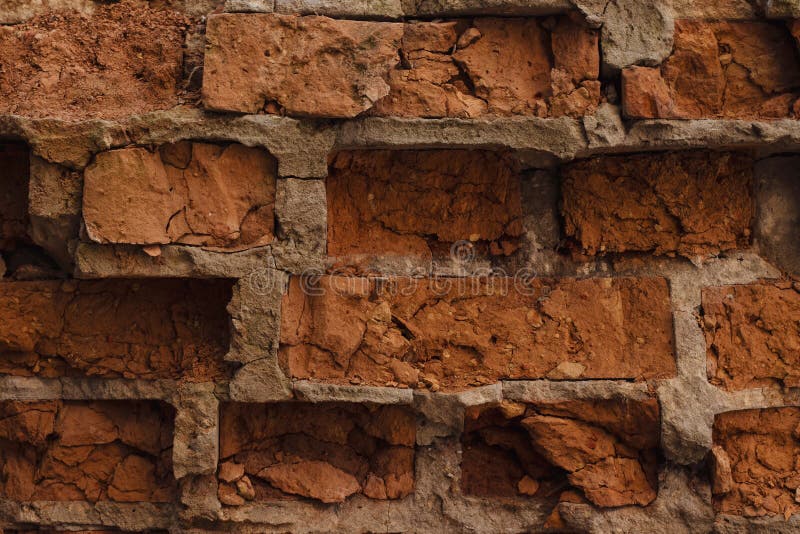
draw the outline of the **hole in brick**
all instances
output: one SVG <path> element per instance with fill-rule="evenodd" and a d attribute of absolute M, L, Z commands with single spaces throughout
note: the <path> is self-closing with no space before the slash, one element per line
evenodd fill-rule
<path fill-rule="evenodd" d="M 376 261 L 402 263 L 410 259 L 419 263 L 434 260 L 447 260 L 466 265 L 479 257 L 512 255 L 517 249 L 523 232 L 520 176 L 517 163 L 507 154 L 482 150 L 436 150 L 412 151 L 368 150 L 339 152 L 331 157 L 326 185 L 328 204 L 328 254 L 336 264 L 360 266 L 368 270 Z"/>
<path fill-rule="evenodd" d="M 292 277 L 282 303 L 280 362 L 288 376 L 325 382 L 454 390 L 494 383 L 501 379 L 548 378 L 566 380 L 602 378 L 650 379 L 675 375 L 671 310 L 667 282 L 659 278 L 569 279 L 455 278 L 369 278 L 325 276 L 314 279 Z"/>
<path fill-rule="evenodd" d="M 83 214 L 88 236 L 96 242 L 153 245 L 174 243 L 200 246 L 229 252 L 267 245 L 273 241 L 275 233 L 275 199 L 278 161 L 263 149 L 246 147 L 240 144 L 214 144 L 190 141 L 182 141 L 153 148 L 131 147 L 99 153 L 84 174 Z"/>
<path fill-rule="evenodd" d="M 461 486 L 463 493 L 480 497 L 508 498 L 531 497 L 551 507 L 560 501 L 588 503 L 601 507 L 615 507 L 629 505 L 645 506 L 655 499 L 658 485 L 659 406 L 655 399 L 638 401 L 630 400 L 568 401 L 553 403 L 522 404 L 505 401 L 498 407 L 471 408 L 467 410 L 462 440 L 463 448 Z"/>
<path fill-rule="evenodd" d="M 752 188 L 754 160 L 749 154 L 693 151 L 689 152 L 598 157 L 567 164 L 561 168 L 564 224 L 565 233 L 576 241 L 574 246 L 586 254 L 595 255 L 609 253 L 642 252 L 671 256 L 680 255 L 690 258 L 714 256 L 724 251 L 749 246 L 755 210 Z"/>
<path fill-rule="evenodd" d="M 113 279 L 100 281 L 45 281 L 0 283 L 0 373 L 23 376 L 93 376 L 156 379 L 214 380 L 227 378 L 226 365 L 223 360 L 229 346 L 230 328 L 226 307 L 231 297 L 233 281 L 227 280 L 193 280 L 165 279 L 128 280 Z"/>
<path fill-rule="evenodd" d="M 169 405 L 152 401 L 70 401 L 26 402 L 0 401 L 0 460 L 4 468 L 0 476 L 0 496 L 13 501 L 61 501 L 173 502 L 176 490 L 172 470 L 172 451 L 174 411 Z"/>
<path fill-rule="evenodd" d="M 373 499 L 399 499 L 413 493 L 416 426 L 414 413 L 406 407 L 339 403 L 291 403 L 259 404 L 224 403 L 221 409 L 220 434 L 219 498 L 224 505 L 237 506 L 252 501 L 304 498 L 329 503 L 342 502 L 352 495 L 361 494 Z"/>
<path fill-rule="evenodd" d="M 789 407 L 769 409 L 728 412 L 716 415 L 713 430 L 713 447 L 709 457 L 714 507 L 718 512 L 750 517 L 782 515 L 787 519 L 800 510 L 797 497 L 800 484 L 800 470 L 796 459 L 800 456 L 800 408 Z"/>

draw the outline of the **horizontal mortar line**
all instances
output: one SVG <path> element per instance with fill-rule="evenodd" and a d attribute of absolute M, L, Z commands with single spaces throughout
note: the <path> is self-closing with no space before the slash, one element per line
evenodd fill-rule
<path fill-rule="evenodd" d="M 30 501 L 22 502 L 5 499 L 0 499 L 0 522 L 19 525 L 23 527 L 35 524 L 40 526 L 49 525 L 63 525 L 113 527 L 125 528 L 133 523 L 137 524 L 137 529 L 166 529 L 174 524 L 176 505 L 169 503 L 153 503 L 145 502 L 127 503 L 112 501 L 101 501 L 94 503 L 83 501 Z"/>
<path fill-rule="evenodd" d="M 153 400 L 172 401 L 178 389 L 178 382 L 173 380 L 155 380 L 108 378 L 75 378 L 71 377 L 53 378 L 2 376 L 0 380 L 0 400 L 60 400 Z"/>

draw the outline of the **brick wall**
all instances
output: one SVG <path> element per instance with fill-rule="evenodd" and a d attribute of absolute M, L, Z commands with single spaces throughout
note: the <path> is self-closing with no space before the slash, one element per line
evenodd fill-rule
<path fill-rule="evenodd" d="M 800 530 L 800 72 L 800 4 L 792 1 L 478 0 L 16 0 L 0 3 L 0 532 L 430 532 L 794 532 Z"/>

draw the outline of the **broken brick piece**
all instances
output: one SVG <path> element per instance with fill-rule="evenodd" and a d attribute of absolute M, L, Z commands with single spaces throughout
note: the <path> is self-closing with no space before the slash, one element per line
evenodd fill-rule
<path fill-rule="evenodd" d="M 493 243 L 495 249 L 516 250 L 522 231 L 521 180 L 512 160 L 504 154 L 478 150 L 402 151 L 372 150 L 339 152 L 332 159 L 326 184 L 328 203 L 328 255 L 343 263 L 358 263 L 370 257 L 407 256 L 430 259 L 435 251 L 448 250 L 454 242 L 467 241 L 488 250 Z"/>
<path fill-rule="evenodd" d="M 783 282 L 764 282 L 747 285 L 712 287 L 705 288 L 702 293 L 701 325 L 705 333 L 709 381 L 728 390 L 752 389 L 776 384 L 788 387 L 800 387 L 800 375 L 800 291 L 797 283 Z"/>
<path fill-rule="evenodd" d="M 175 495 L 175 483 L 172 473 L 172 438 L 174 410 L 166 404 L 150 401 L 64 401 L 30 402 L 2 401 L 0 405 L 0 497 L 15 501 L 65 501 L 172 502 Z"/>
<path fill-rule="evenodd" d="M 277 162 L 270 154 L 259 148 L 250 148 L 239 144 L 223 145 L 184 141 L 165 145 L 154 151 L 143 148 L 127 148 L 100 153 L 86 170 L 83 197 L 83 214 L 89 238 L 102 243 L 123 243 L 147 245 L 177 243 L 235 250 L 257 247 L 271 243 L 274 235 Z"/>
<path fill-rule="evenodd" d="M 580 491 L 593 504 L 603 507 L 615 507 L 636 504 L 644 507 L 656 498 L 659 433 L 659 411 L 656 399 L 636 401 L 611 400 L 605 401 L 570 401 L 521 405 L 525 410 L 511 413 L 500 408 L 472 408 L 467 411 L 463 439 L 462 475 L 461 486 L 463 493 L 484 497 L 508 497 L 531 496 L 551 506 L 555 505 L 562 490 L 570 491 L 569 486 Z"/>
<path fill-rule="evenodd" d="M 755 212 L 752 190 L 753 158 L 739 153 L 690 152 L 686 153 L 650 154 L 599 157 L 575 162 L 562 167 L 562 211 L 564 215 L 566 233 L 575 238 L 585 253 L 645 251 L 660 255 L 706 256 L 747 245 Z"/>
<path fill-rule="evenodd" d="M 244 495 L 241 488 L 220 482 L 219 492 L 224 504 L 231 506 L 244 504 L 244 499 L 260 501 L 303 497 L 327 503 L 342 502 L 352 495 L 360 492 L 373 499 L 398 499 L 411 494 L 414 486 L 414 453 L 416 422 L 413 412 L 404 407 L 335 403 L 281 403 L 260 405 L 229 403 L 222 406 L 220 428 L 220 480 L 228 478 L 231 462 L 242 465 L 252 494 Z"/>
<path fill-rule="evenodd" d="M 658 68 L 635 66 L 622 71 L 623 103 L 625 114 L 632 118 L 775 118 L 794 117 L 797 113 L 796 102 L 800 96 L 800 63 L 792 36 L 781 22 L 718 22 L 683 20 L 676 22 L 674 51 L 671 56 Z"/>
<path fill-rule="evenodd" d="M 797 489 L 800 485 L 800 470 L 796 461 L 800 454 L 800 437 L 797 430 L 800 426 L 800 408 L 786 408 L 758 409 L 722 413 L 716 416 L 713 429 L 713 443 L 725 453 L 730 464 L 729 484 L 720 485 L 715 482 L 714 509 L 721 513 L 752 517 L 782 515 L 787 518 L 800 511 L 796 496 Z"/>
<path fill-rule="evenodd" d="M 226 377 L 223 359 L 229 345 L 229 327 L 226 306 L 231 297 L 231 281 L 177 280 L 137 280 L 8 282 L 0 284 L 0 374 L 52 377 L 63 376 L 95 376 L 152 379 L 163 378 L 198 380 Z"/>
<path fill-rule="evenodd" d="M 663 279 L 647 278 L 532 280 L 528 283 L 508 278 L 420 279 L 398 277 L 378 279 L 332 276 L 325 276 L 313 281 L 293 276 L 283 300 L 279 358 L 287 374 L 296 378 L 338 383 L 358 383 L 456 389 L 496 382 L 501 379 L 548 378 L 562 379 L 617 378 L 648 378 L 673 376 L 675 369 L 672 344 L 672 322 L 667 284 Z"/>

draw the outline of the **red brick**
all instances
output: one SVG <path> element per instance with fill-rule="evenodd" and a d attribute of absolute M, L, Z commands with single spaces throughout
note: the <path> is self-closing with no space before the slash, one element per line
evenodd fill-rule
<path fill-rule="evenodd" d="M 90 17 L 67 11 L 44 14 L 24 24 L 0 28 L 0 112 L 37 117 L 56 117 L 73 120 L 97 117 L 115 118 L 178 106 L 183 64 L 183 48 L 187 20 L 177 12 L 136 7 L 129 0 L 109 6 L 98 7 Z"/>
<path fill-rule="evenodd" d="M 486 115 L 580 115 L 594 111 L 600 101 L 598 33 L 567 17 L 557 19 L 551 32 L 539 18 L 483 18 L 456 21 L 401 23 L 332 20 L 324 17 L 299 17 L 268 14 L 227 14 L 210 17 L 208 29 L 209 48 L 206 56 L 203 93 L 207 108 L 248 113 L 267 111 L 299 116 L 352 117 L 365 112 L 385 116 L 436 117 L 476 117 Z"/>
<path fill-rule="evenodd" d="M 177 243 L 235 250 L 261 246 L 272 242 L 274 235 L 274 216 L 277 163 L 266 151 L 237 144 L 224 146 L 201 143 L 182 142 L 161 146 L 156 152 L 142 148 L 129 148 L 100 153 L 86 170 L 83 199 L 83 212 L 87 232 L 93 240 L 104 243 L 154 244 Z"/>
<path fill-rule="evenodd" d="M 0 404 L 0 462 L 3 466 L 3 475 L 0 479 L 0 497 L 16 501 L 67 501 L 170 502 L 174 499 L 175 489 L 171 460 L 174 411 L 168 406 L 148 401 L 55 401 L 30 403 L 5 401 Z"/>
<path fill-rule="evenodd" d="M 373 499 L 398 499 L 412 493 L 414 485 L 414 448 L 416 433 L 416 421 L 413 412 L 404 407 L 390 406 L 369 407 L 357 404 L 331 403 L 283 403 L 260 405 L 224 404 L 221 411 L 220 444 L 219 496 L 223 503 L 232 506 L 241 505 L 248 500 L 265 501 L 304 497 L 326 502 L 342 502 L 352 494 L 361 493 Z"/>
<path fill-rule="evenodd" d="M 223 358 L 228 349 L 229 329 L 226 307 L 231 295 L 231 281 L 141 280 L 108 280 L 104 281 L 49 281 L 0 283 L 0 373 L 24 376 L 95 376 L 151 379 L 164 378 L 199 380 L 225 377 Z"/>
<path fill-rule="evenodd" d="M 26 239 L 27 235 L 28 209 L 29 163 L 28 149 L 23 144 L 13 143 L 0 144 L 0 195 L 0 250 L 12 248 L 18 241 Z"/>
<path fill-rule="evenodd" d="M 718 512 L 751 517 L 774 515 L 782 515 L 787 518 L 800 510 L 796 497 L 796 490 L 800 484 L 800 472 L 796 460 L 800 454 L 800 441 L 797 430 L 800 426 L 800 409 L 794 407 L 730 412 L 717 415 L 714 423 L 713 440 L 718 456 L 730 463 L 730 474 L 717 472 L 717 476 L 726 476 L 726 481 L 716 480 L 714 486 L 729 490 L 714 495 L 714 507 Z"/>
<path fill-rule="evenodd" d="M 728 390 L 737 390 L 776 385 L 791 387 L 800 386 L 800 294 L 800 284 L 788 282 L 766 282 L 743 286 L 712 287 L 703 289 L 701 323 L 705 333 L 708 362 L 708 375 L 711 382 Z"/>
<path fill-rule="evenodd" d="M 397 278 L 377 279 L 325 276 L 313 284 L 295 276 L 283 300 L 280 361 L 290 376 L 327 382 L 422 386 L 456 389 L 508 379 L 539 378 L 652 378 L 672 376 L 675 370 L 672 343 L 672 321 L 666 280 L 653 278 L 534 280 L 528 284 L 508 278 L 426 279 Z"/>
<path fill-rule="evenodd" d="M 592 255 L 607 252 L 651 252 L 658 255 L 680 255 L 691 257 L 716 254 L 722 251 L 745 246 L 749 243 L 750 229 L 755 214 L 752 193 L 752 158 L 743 154 L 707 152 L 650 154 L 603 157 L 580 161 L 566 165 L 562 170 L 562 206 L 567 234 L 575 239 L 584 252 Z"/>
<path fill-rule="evenodd" d="M 497 254 L 510 253 L 517 249 L 522 230 L 521 181 L 512 159 L 502 154 L 481 150 L 400 151 L 343 151 L 333 157 L 326 182 L 328 205 L 328 255 L 344 263 L 364 263 L 368 258 L 394 256 L 430 259 L 435 254 L 448 253 L 452 244 L 458 241 L 470 241 L 479 249 Z"/>
<path fill-rule="evenodd" d="M 797 115 L 796 102 L 800 96 L 800 64 L 792 37 L 783 24 L 768 22 L 715 22 L 682 20 L 676 23 L 674 53 L 658 68 L 632 67 L 622 72 L 623 103 L 626 116 L 633 118 L 774 118 L 793 117 Z"/>
<path fill-rule="evenodd" d="M 612 507 L 636 504 L 644 506 L 655 500 L 657 485 L 657 462 L 660 431 L 658 402 L 653 399 L 646 401 L 567 401 L 559 403 L 528 405 L 505 402 L 499 407 L 470 409 L 467 413 L 462 441 L 463 445 L 461 488 L 464 493 L 486 498 L 530 496 L 552 506 L 559 500 L 559 493 L 581 491 L 588 501 L 598 506 Z"/>

